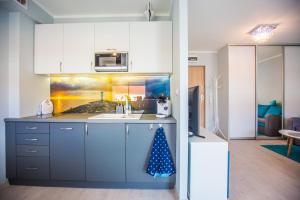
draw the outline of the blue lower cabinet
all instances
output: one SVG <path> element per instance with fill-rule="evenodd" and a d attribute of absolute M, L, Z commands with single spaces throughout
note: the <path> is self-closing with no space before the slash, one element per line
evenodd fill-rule
<path fill-rule="evenodd" d="M 84 156 L 85 148 L 84 140 L 85 130 L 85 123 L 51 123 L 50 126 L 50 172 L 52 180 L 85 180 L 85 154 Z"/>
<path fill-rule="evenodd" d="M 88 123 L 88 131 L 85 138 L 86 170 L 86 177 L 88 181 L 111 182 L 125 182 L 125 124 L 112 124 Z"/>
<path fill-rule="evenodd" d="M 127 140 L 126 147 L 126 170 L 127 182 L 138 183 L 159 183 L 157 182 L 171 183 L 175 182 L 175 174 L 170 177 L 162 178 L 156 178 L 146 173 L 146 172 L 154 138 L 156 130 L 159 127 L 158 124 L 127 124 L 127 130 L 126 135 Z M 163 129 L 164 127 L 166 137 L 173 157 L 174 163 L 176 156 L 175 152 L 176 146 L 176 124 L 163 124 Z"/>

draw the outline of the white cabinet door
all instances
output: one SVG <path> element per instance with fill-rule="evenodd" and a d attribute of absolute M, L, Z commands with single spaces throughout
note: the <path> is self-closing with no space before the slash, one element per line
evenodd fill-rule
<path fill-rule="evenodd" d="M 239 138 L 254 138 L 256 134 L 255 127 L 255 115 L 256 111 L 255 96 L 255 54 L 255 46 L 230 46 L 228 51 L 229 55 L 228 59 L 229 65 L 229 79 L 229 95 L 229 132 L 230 138 L 234 139 Z"/>
<path fill-rule="evenodd" d="M 51 74 L 60 73 L 63 59 L 63 24 L 47 24 L 43 25 L 35 25 L 35 38 L 34 61 L 34 70 L 35 74 Z"/>
<path fill-rule="evenodd" d="M 63 45 L 64 49 L 63 54 L 64 59 L 63 60 L 63 73 L 87 73 L 92 72 L 93 67 L 94 47 L 94 24 L 88 24 L 90 23 L 82 24 L 78 24 L 64 24 L 64 36 Z"/>
<path fill-rule="evenodd" d="M 104 22 L 106 23 L 96 23 L 95 26 L 95 52 L 116 51 L 124 51 L 128 52 L 129 50 L 129 23 L 125 22 L 116 22 L 108 23 Z"/>
<path fill-rule="evenodd" d="M 172 73 L 172 22 L 135 22 L 130 24 L 130 53 L 129 72 L 140 73 Z"/>

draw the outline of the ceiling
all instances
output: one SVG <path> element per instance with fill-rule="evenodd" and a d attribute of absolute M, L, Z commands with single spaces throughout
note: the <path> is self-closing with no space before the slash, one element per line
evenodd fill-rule
<path fill-rule="evenodd" d="M 300 43 L 300 0 L 189 0 L 189 51 L 216 51 L 218 50 L 227 44 L 255 44 L 247 33 L 257 25 L 259 24 L 280 23 L 273 36 L 266 44 L 287 44 Z"/>
<path fill-rule="evenodd" d="M 149 0 L 32 0 L 36 3 L 51 15 L 55 18 L 66 17 L 102 17 L 111 17 L 134 16 L 141 16 L 145 10 L 147 4 Z M 155 11 L 155 15 L 164 16 L 168 16 L 170 13 L 170 9 L 172 0 L 150 0 L 152 2 L 153 10 Z"/>

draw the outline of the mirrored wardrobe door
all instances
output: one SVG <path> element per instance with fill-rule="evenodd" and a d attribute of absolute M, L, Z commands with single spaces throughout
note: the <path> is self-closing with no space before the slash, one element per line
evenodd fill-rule
<path fill-rule="evenodd" d="M 283 107 L 284 103 L 283 80 L 283 58 L 283 46 L 257 46 L 256 49 L 256 107 L 257 105 L 256 124 L 257 130 L 256 134 L 257 138 L 269 139 L 276 138 L 281 136 L 278 131 L 282 129 L 283 121 Z"/>

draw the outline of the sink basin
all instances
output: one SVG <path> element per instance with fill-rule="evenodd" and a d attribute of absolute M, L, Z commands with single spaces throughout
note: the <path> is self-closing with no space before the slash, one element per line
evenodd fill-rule
<path fill-rule="evenodd" d="M 104 114 L 100 114 L 95 116 L 93 116 L 88 119 L 112 119 L 121 120 L 119 119 L 125 120 L 123 119 L 128 120 L 139 120 L 141 118 L 142 114 L 131 114 L 125 115 L 127 114 L 122 114 L 106 113 L 102 113 Z"/>

